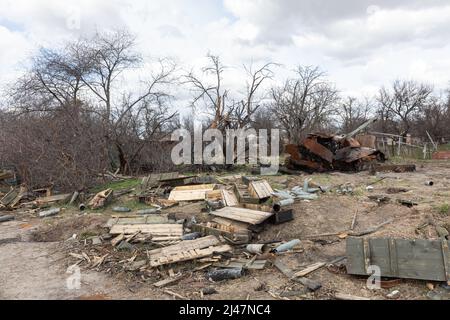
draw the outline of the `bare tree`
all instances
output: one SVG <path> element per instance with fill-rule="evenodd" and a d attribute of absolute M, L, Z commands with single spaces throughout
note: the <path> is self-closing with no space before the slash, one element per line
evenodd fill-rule
<path fill-rule="evenodd" d="M 283 87 L 277 87 L 272 89 L 272 97 L 273 101 L 270 109 L 279 120 L 286 132 L 289 140 L 293 143 L 298 143 L 305 135 L 308 131 L 321 129 L 328 122 L 330 117 L 336 110 L 336 105 L 339 99 L 338 92 L 333 84 L 326 79 L 326 74 L 317 67 L 306 66 L 299 66 L 296 71 L 296 77 L 291 79 L 287 79 Z"/>
<path fill-rule="evenodd" d="M 241 97 L 231 97 L 230 90 L 223 88 L 223 74 L 226 68 L 221 62 L 220 57 L 209 54 L 207 57 L 210 64 L 202 69 L 203 76 L 198 76 L 193 72 L 188 73 L 185 77 L 185 83 L 189 84 L 194 92 L 194 99 L 191 105 L 195 108 L 199 107 L 205 110 L 211 121 L 210 127 L 221 129 L 231 128 L 238 129 L 244 128 L 250 124 L 255 113 L 260 106 L 260 101 L 261 97 L 260 93 L 263 83 L 273 78 L 273 72 L 270 68 L 276 64 L 268 63 L 258 68 L 251 66 L 244 66 L 248 79 L 246 85 L 246 93 Z M 210 76 L 211 80 L 205 79 Z"/>
<path fill-rule="evenodd" d="M 32 67 L 12 87 L 11 104 L 20 112 L 16 116 L 24 115 L 24 119 L 32 113 L 55 124 L 61 121 L 70 121 L 66 127 L 73 126 L 72 136 L 83 141 L 90 139 L 94 142 L 97 149 L 96 154 L 101 154 L 95 161 L 101 161 L 102 171 L 118 167 L 125 172 L 133 172 L 133 165 L 144 159 L 143 153 L 147 146 L 163 136 L 168 124 L 175 118 L 176 112 L 171 111 L 171 102 L 174 98 L 170 93 L 172 83 L 176 80 L 174 76 L 176 65 L 166 58 L 153 65 L 146 79 L 134 87 L 123 85 L 126 81 L 126 71 L 141 67 L 142 57 L 134 51 L 135 37 L 124 30 L 115 32 L 99 33 L 92 37 L 67 42 L 61 49 L 41 49 L 32 61 Z M 97 136 L 88 136 L 89 129 L 84 134 L 86 117 L 95 119 L 97 129 L 91 132 Z M 76 148 L 78 140 L 65 142 Z M 100 149 L 97 141 L 102 141 Z M 61 150 L 66 148 L 60 143 Z M 91 168 L 99 168 L 96 164 Z"/>
<path fill-rule="evenodd" d="M 362 124 L 368 120 L 372 107 L 372 103 L 369 98 L 366 97 L 361 99 L 354 97 L 349 96 L 340 103 L 340 108 L 337 114 L 340 123 L 339 124 L 340 130 L 343 132 L 350 132 L 356 129 Z"/>
<path fill-rule="evenodd" d="M 32 60 L 30 69 L 9 88 L 9 94 L 14 102 L 14 106 L 18 108 L 21 112 L 46 112 L 53 111 L 58 108 L 70 106 L 77 109 L 82 105 L 79 97 L 84 86 L 82 78 L 86 71 L 85 65 L 85 60 L 81 60 L 73 46 L 71 45 L 60 49 L 51 49 L 41 48 L 38 53 Z"/>
<path fill-rule="evenodd" d="M 433 91 L 432 87 L 426 84 L 410 81 L 395 80 L 392 85 L 392 89 L 390 90 L 384 87 L 381 88 L 377 99 L 380 105 L 379 112 L 381 111 L 386 119 L 391 116 L 393 121 L 398 121 L 396 132 L 401 135 L 405 135 L 410 132 L 413 118 L 419 112 L 427 105 L 429 98 Z"/>

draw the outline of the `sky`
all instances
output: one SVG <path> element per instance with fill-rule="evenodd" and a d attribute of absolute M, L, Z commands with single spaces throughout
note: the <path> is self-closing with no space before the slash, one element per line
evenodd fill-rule
<path fill-rule="evenodd" d="M 274 81 L 280 83 L 287 77 L 292 76 L 292 70 L 298 65 L 319 65 L 343 94 L 357 96 L 372 95 L 383 85 L 388 85 L 396 78 L 413 79 L 434 85 L 437 91 L 450 87 L 450 1 L 444 0 L 253 0 L 82 0 L 75 1 L 55 0 L 0 0 L 0 85 L 5 85 L 21 74 L 29 58 L 40 46 L 49 47 L 56 46 L 68 40 L 100 31 L 126 27 L 137 36 L 137 50 L 150 59 L 162 57 L 172 57 L 186 70 L 195 69 L 203 65 L 208 52 L 221 56 L 222 61 L 228 66 L 225 84 L 237 91 L 242 90 L 244 82 L 241 65 L 248 64 L 260 65 L 270 62 L 279 63 Z"/>

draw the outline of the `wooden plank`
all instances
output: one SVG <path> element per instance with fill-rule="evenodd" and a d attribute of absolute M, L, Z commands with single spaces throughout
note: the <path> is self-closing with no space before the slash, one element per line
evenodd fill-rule
<path fill-rule="evenodd" d="M 441 239 L 441 244 L 443 260 L 443 264 L 446 276 L 446 280 L 448 285 L 450 285 L 450 257 L 449 244 L 444 238 L 442 241 Z"/>
<path fill-rule="evenodd" d="M 440 240 L 427 240 L 417 239 L 413 240 L 397 239 L 368 239 L 365 247 L 363 239 L 351 237 L 347 239 L 347 270 L 348 274 L 363 275 L 367 275 L 367 264 L 380 267 L 382 277 L 389 277 L 413 279 L 435 281 L 448 281 L 448 275 L 449 263 L 446 257 L 450 254 L 448 248 L 449 244 L 448 240 L 444 245 Z M 371 252 L 366 252 L 368 247 Z"/>
<path fill-rule="evenodd" d="M 298 272 L 294 273 L 294 277 L 303 277 L 323 267 L 327 263 L 322 262 L 318 262 L 313 264 Z"/>
<path fill-rule="evenodd" d="M 250 182 L 249 189 L 251 195 L 256 198 L 260 199 L 266 199 L 270 197 L 274 191 L 273 190 L 269 183 L 265 180 L 261 180 L 259 181 L 254 181 Z"/>
<path fill-rule="evenodd" d="M 207 192 L 213 191 L 215 185 L 205 185 L 187 186 L 177 187 L 172 190 L 169 196 L 169 200 L 174 201 L 194 201 L 205 200 Z"/>
<path fill-rule="evenodd" d="M 213 264 L 214 267 L 223 268 L 239 268 L 251 270 L 262 270 L 266 267 L 267 261 L 268 260 L 254 260 L 254 261 L 250 259 L 239 259 L 234 261 L 230 261 L 227 263 L 222 263 L 218 262 Z"/>
<path fill-rule="evenodd" d="M 155 283 L 153 283 L 153 286 L 158 287 L 156 288 L 161 288 L 173 283 L 177 282 L 183 278 L 183 275 L 182 275 L 174 277 L 170 278 L 169 278 L 159 281 Z"/>
<path fill-rule="evenodd" d="M 253 210 L 242 208 L 230 207 L 226 207 L 219 210 L 211 212 L 211 216 L 212 215 L 229 219 L 247 223 L 253 225 L 257 225 L 262 223 L 273 215 L 273 213 Z"/>
<path fill-rule="evenodd" d="M 294 272 L 290 269 L 278 259 L 276 259 L 273 263 L 276 268 L 292 281 L 299 283 L 300 283 L 305 286 L 309 289 L 313 291 L 315 291 L 321 288 L 322 286 L 320 283 L 314 280 L 308 279 L 304 277 L 295 278 L 294 276 Z"/>
<path fill-rule="evenodd" d="M 112 218 L 108 220 L 106 226 L 110 228 L 114 225 L 116 224 L 121 225 L 128 225 L 151 224 L 175 224 L 175 222 L 171 222 L 168 218 L 167 216 L 155 215 L 150 215 L 148 216 L 127 216 L 119 217 L 117 216 Z"/>
<path fill-rule="evenodd" d="M 173 189 L 173 190 L 178 191 L 194 191 L 192 190 L 199 191 L 210 191 L 214 190 L 215 185 L 213 184 L 204 184 L 202 185 L 196 185 L 180 186 Z"/>
<path fill-rule="evenodd" d="M 133 234 L 139 232 L 145 234 L 150 234 L 156 236 L 162 236 L 181 237 L 183 234 L 183 226 L 179 224 L 128 224 L 120 225 L 122 224 L 117 224 L 112 226 L 110 230 L 110 234 Z"/>
<path fill-rule="evenodd" d="M 371 299 L 368 298 L 362 297 L 341 293 L 336 293 L 335 296 L 336 299 L 341 300 L 353 300 L 357 301 L 362 300 L 366 301 Z"/>

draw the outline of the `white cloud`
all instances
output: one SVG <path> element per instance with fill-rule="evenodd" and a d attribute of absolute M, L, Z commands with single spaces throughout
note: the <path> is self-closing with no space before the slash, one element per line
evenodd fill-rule
<path fill-rule="evenodd" d="M 39 46 L 54 46 L 66 39 L 71 39 L 100 30 L 126 27 L 137 35 L 138 49 L 147 57 L 172 56 L 186 69 L 203 65 L 207 51 L 220 55 L 225 64 L 236 67 L 227 71 L 227 82 L 236 90 L 242 89 L 243 77 L 237 68 L 248 62 L 262 63 L 270 61 L 281 63 L 285 66 L 277 70 L 278 82 L 297 64 L 321 65 L 344 93 L 361 94 L 374 92 L 379 86 L 399 77 L 415 78 L 434 83 L 439 89 L 448 86 L 450 63 L 447 58 L 450 54 L 450 4 L 444 0 L 344 0 L 340 1 L 324 0 L 182 0 L 81 0 L 77 1 L 45 0 L 0 0 L 0 84 L 13 79 L 27 55 Z"/>

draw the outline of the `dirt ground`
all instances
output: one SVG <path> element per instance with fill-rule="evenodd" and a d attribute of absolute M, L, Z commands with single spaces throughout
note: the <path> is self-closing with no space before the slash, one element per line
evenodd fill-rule
<path fill-rule="evenodd" d="M 81 266 L 81 287 L 76 290 L 68 290 L 66 283 L 68 277 L 67 268 L 78 261 L 67 254 L 71 252 L 87 252 L 89 256 L 101 256 L 101 249 L 92 247 L 70 240 L 73 234 L 86 238 L 106 232 L 103 226 L 113 212 L 81 214 L 68 210 L 59 217 L 41 219 L 20 216 L 14 221 L 0 223 L 0 299 L 175 299 L 169 291 L 189 299 L 332 299 L 337 292 L 375 299 L 383 299 L 394 290 L 400 291 L 400 299 L 426 299 L 430 289 L 426 281 L 402 280 L 391 283 L 390 288 L 369 291 L 366 286 L 366 278 L 347 275 L 342 268 L 337 273 L 325 267 L 307 276 L 322 283 L 322 288 L 313 293 L 307 291 L 299 284 L 292 282 L 271 265 L 262 270 L 252 271 L 239 279 L 213 283 L 205 278 L 206 270 L 192 271 L 193 266 L 187 263 L 165 268 L 138 275 L 108 266 L 109 256 L 105 261 L 106 268 L 88 269 Z M 275 176 L 266 178 L 274 188 L 281 189 L 302 185 L 305 178 L 312 178 L 313 182 L 322 186 L 334 187 L 348 183 L 353 190 L 353 194 L 338 194 L 334 192 L 320 194 L 318 200 L 295 202 L 295 220 L 278 226 L 268 225 L 253 242 L 278 239 L 282 240 L 301 239 L 301 250 L 281 255 L 280 259 L 293 270 L 299 270 L 314 262 L 329 262 L 338 257 L 345 256 L 345 240 L 335 236 L 310 237 L 326 233 L 340 233 L 348 231 L 356 211 L 357 219 L 355 231 L 363 231 L 391 219 L 395 220 L 367 237 L 383 237 L 433 239 L 438 238 L 434 225 L 450 227 L 450 212 L 444 212 L 450 202 L 450 162 L 419 162 L 414 173 L 383 173 L 372 177 L 368 172 L 352 173 L 334 173 L 292 176 Z M 206 214 L 200 212 L 202 204 L 194 203 L 168 209 L 167 212 L 175 213 L 178 218 L 191 218 L 194 214 L 198 220 L 203 220 Z M 166 277 L 171 267 L 175 273 L 181 271 L 186 276 L 177 283 L 162 289 L 157 289 L 151 284 Z M 369 199 L 369 195 L 386 195 L 392 200 L 384 205 Z M 409 208 L 396 203 L 397 199 L 414 201 L 419 205 Z M 212 286 L 218 293 L 204 296 L 199 291 Z M 388 188 L 405 188 L 407 192 L 388 194 Z M 426 221 L 432 223 L 418 232 L 417 227 Z M 132 257 L 133 252 L 123 252 L 123 260 Z M 434 180 L 434 186 L 425 186 L 425 181 Z M 372 192 L 365 188 L 373 184 Z"/>

